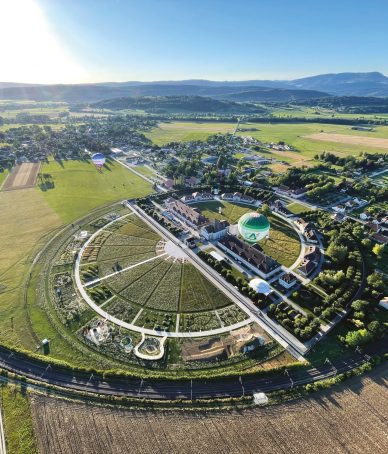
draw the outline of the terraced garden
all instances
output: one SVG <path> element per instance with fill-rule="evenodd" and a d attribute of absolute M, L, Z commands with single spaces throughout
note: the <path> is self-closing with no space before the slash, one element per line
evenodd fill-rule
<path fill-rule="evenodd" d="M 61 268 L 53 276 L 51 281 L 53 286 L 52 297 L 66 324 L 75 332 L 88 332 L 97 323 L 95 310 L 87 304 L 88 299 L 104 311 L 107 317 L 112 316 L 124 323 L 124 326 L 133 329 L 148 329 L 158 331 L 181 332 L 198 332 L 226 327 L 245 321 L 249 322 L 247 314 L 236 306 L 198 270 L 187 260 L 170 256 L 164 248 L 165 241 L 157 233 L 135 214 L 120 210 L 120 215 L 112 214 L 98 219 L 90 223 L 91 232 L 96 232 L 84 245 L 80 253 L 79 278 L 86 296 L 78 295 L 70 272 Z M 74 239 L 67 243 L 66 248 L 81 247 L 82 242 L 77 243 Z M 71 310 L 71 321 L 66 321 L 63 316 Z M 71 256 L 67 251 L 61 251 L 58 256 Z"/>

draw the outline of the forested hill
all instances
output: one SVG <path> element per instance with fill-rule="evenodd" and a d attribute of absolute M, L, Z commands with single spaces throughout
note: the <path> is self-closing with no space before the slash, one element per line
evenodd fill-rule
<path fill-rule="evenodd" d="M 144 97 L 124 97 L 109 99 L 92 104 L 92 107 L 97 108 L 113 110 L 126 109 L 138 109 L 156 113 L 169 112 L 199 112 L 222 113 L 263 113 L 267 110 L 248 103 L 240 103 L 213 99 L 208 97 L 194 96 L 146 96 Z"/>

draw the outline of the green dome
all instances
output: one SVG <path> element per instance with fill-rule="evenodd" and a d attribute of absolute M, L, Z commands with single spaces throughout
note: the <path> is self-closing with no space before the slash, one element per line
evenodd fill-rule
<path fill-rule="evenodd" d="M 251 229 L 263 230 L 267 231 L 270 226 L 268 219 L 263 215 L 255 212 L 250 212 L 252 213 L 247 213 L 245 214 L 239 219 L 238 223 L 243 227 Z"/>
<path fill-rule="evenodd" d="M 252 212 L 244 214 L 239 220 L 238 223 L 238 229 L 240 234 L 244 239 L 250 243 L 254 243 L 259 241 L 268 235 L 270 229 L 270 225 L 268 219 L 263 215 L 256 212 Z"/>

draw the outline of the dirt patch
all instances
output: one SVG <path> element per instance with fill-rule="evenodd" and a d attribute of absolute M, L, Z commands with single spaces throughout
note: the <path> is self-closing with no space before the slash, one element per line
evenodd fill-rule
<path fill-rule="evenodd" d="M 384 138 L 372 137 L 367 137 L 363 136 L 342 134 L 332 133 L 326 133 L 317 133 L 306 136 L 304 138 L 315 140 L 330 142 L 357 145 L 379 148 L 388 149 L 388 139 Z"/>
<path fill-rule="evenodd" d="M 8 176 L 2 188 L 3 191 L 12 190 L 22 189 L 34 187 L 36 183 L 37 177 L 40 167 L 40 163 L 23 163 L 14 167 L 11 172 Z"/>
<path fill-rule="evenodd" d="M 388 416 L 388 390 L 386 377 L 387 365 L 367 377 L 353 379 L 339 386 L 311 397 L 276 406 L 238 412 L 227 412 L 211 414 L 196 413 L 108 409 L 91 405 L 74 403 L 41 396 L 32 398 L 32 411 L 39 452 L 43 454 L 92 453 L 98 454 L 121 453 L 144 454 L 165 453 L 194 454 L 199 453 L 214 454 L 237 453 L 252 454 L 307 453 L 324 454 L 329 453 L 380 454 L 388 452 L 388 427 L 386 423 Z"/>

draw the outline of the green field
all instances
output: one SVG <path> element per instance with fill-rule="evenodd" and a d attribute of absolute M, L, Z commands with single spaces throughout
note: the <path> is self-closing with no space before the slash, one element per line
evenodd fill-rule
<path fill-rule="evenodd" d="M 22 390 L 18 387 L 11 385 L 6 386 L 1 385 L 1 404 L 4 416 L 4 427 L 7 451 L 10 454 L 38 454 L 38 450 L 34 433 L 30 406 L 29 397 L 26 390 Z"/>
<path fill-rule="evenodd" d="M 285 221 L 274 215 L 270 215 L 269 220 L 271 225 L 270 236 L 268 239 L 263 239 L 259 244 L 264 253 L 270 256 L 285 266 L 291 266 L 299 256 L 300 248 L 300 241 L 298 235 L 292 227 Z M 199 208 L 204 215 L 210 218 L 225 219 L 231 224 L 235 224 L 244 213 L 254 210 L 252 208 L 223 201 L 221 202 L 213 201 L 204 203 L 192 204 Z M 219 213 L 219 208 L 222 208 L 222 214 Z"/>
<path fill-rule="evenodd" d="M 163 145 L 173 141 L 184 141 L 205 140 L 209 136 L 218 133 L 222 133 L 233 132 L 236 125 L 235 123 L 209 122 L 190 122 L 174 121 L 169 123 L 161 123 L 155 128 L 150 131 L 145 133 L 145 135 L 158 145 Z"/>
<path fill-rule="evenodd" d="M 303 212 L 310 211 L 311 211 L 311 208 L 303 204 L 296 202 L 295 202 L 288 204 L 286 207 L 290 212 L 296 215 L 298 215 Z"/>
<path fill-rule="evenodd" d="M 113 201 L 128 198 L 140 197 L 152 192 L 151 184 L 131 172 L 116 162 L 110 162 L 100 174 L 92 163 L 81 161 L 64 161 L 60 163 L 53 160 L 42 166 L 41 173 L 46 173 L 52 176 L 55 187 L 41 192 L 44 198 L 48 204 L 61 218 L 66 223 L 71 222 L 96 207 Z"/>
<path fill-rule="evenodd" d="M 138 166 L 134 166 L 134 170 L 149 178 L 152 178 L 156 176 L 156 172 L 154 171 L 150 168 L 146 166 L 140 165 Z"/>
<path fill-rule="evenodd" d="M 2 241 L 2 253 L 0 257 L 0 340 L 28 347 L 36 345 L 36 331 L 38 335 L 51 333 L 54 339 L 56 336 L 44 314 L 37 307 L 28 313 L 23 299 L 24 284 L 32 259 L 30 255 L 32 250 L 43 246 L 49 234 L 63 224 L 74 220 L 100 205 L 119 200 L 146 194 L 151 192 L 151 186 L 146 182 L 118 164 L 113 165 L 101 174 L 89 163 L 74 161 L 65 161 L 62 166 L 55 162 L 51 162 L 43 167 L 43 172 L 51 174 L 55 185 L 53 189 L 43 191 L 38 188 L 0 192 L 0 210 L 2 214 L 0 225 L 0 237 Z M 32 318 L 32 326 L 28 321 Z"/>
<path fill-rule="evenodd" d="M 356 155 L 365 151 L 373 153 L 386 153 L 386 150 L 369 146 L 320 141 L 307 138 L 308 135 L 322 132 L 344 134 L 363 137 L 388 138 L 388 126 L 377 126 L 373 132 L 358 131 L 352 130 L 350 126 L 329 124 L 311 123 L 241 123 L 238 127 L 250 129 L 254 127 L 257 131 L 237 132 L 242 136 L 251 136 L 265 143 L 283 141 L 294 147 L 296 151 L 260 151 L 260 154 L 273 157 L 297 166 L 314 164 L 313 156 L 324 151 L 332 152 L 341 156 Z M 204 140 L 210 135 L 217 133 L 233 132 L 236 125 L 232 123 L 212 122 L 185 122 L 173 121 L 169 123 L 161 123 L 155 128 L 145 134 L 158 145 L 163 145 L 172 141 Z"/>
<path fill-rule="evenodd" d="M 9 171 L 6 169 L 2 172 L 0 172 L 0 190 L 4 182 L 8 175 Z"/>

